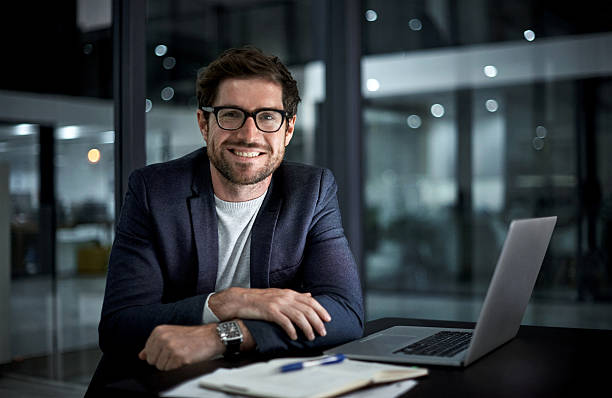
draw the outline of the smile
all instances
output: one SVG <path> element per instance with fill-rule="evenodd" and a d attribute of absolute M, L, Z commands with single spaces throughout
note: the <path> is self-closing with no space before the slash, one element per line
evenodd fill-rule
<path fill-rule="evenodd" d="M 236 155 L 241 157 L 252 158 L 258 156 L 262 154 L 261 152 L 247 152 L 234 150 L 230 150 L 232 153 Z"/>

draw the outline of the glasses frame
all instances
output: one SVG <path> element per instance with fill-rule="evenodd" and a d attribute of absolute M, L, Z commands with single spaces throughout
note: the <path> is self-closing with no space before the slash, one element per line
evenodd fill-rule
<path fill-rule="evenodd" d="M 249 117 L 252 118 L 258 130 L 264 133 L 275 133 L 279 131 L 283 125 L 286 119 L 290 118 L 288 114 L 285 110 L 276 109 L 272 108 L 263 108 L 257 109 L 252 112 L 249 112 L 239 107 L 231 106 L 223 106 L 209 107 L 203 106 L 200 110 L 214 114 L 217 124 L 221 129 L 229 131 L 234 131 L 238 130 L 243 127 Z M 219 112 L 225 109 L 230 109 L 242 111 L 245 116 L 242 123 L 239 127 L 233 128 L 226 128 L 221 126 L 219 122 L 218 115 Z M 279 126 L 276 130 L 270 131 L 261 129 L 257 122 L 256 116 L 260 113 L 266 111 L 273 111 L 277 112 L 281 114 L 281 122 Z"/>

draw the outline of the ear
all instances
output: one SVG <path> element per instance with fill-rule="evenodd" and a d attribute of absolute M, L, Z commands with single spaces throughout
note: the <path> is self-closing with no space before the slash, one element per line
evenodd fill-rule
<path fill-rule="evenodd" d="M 197 122 L 201 133 L 205 141 L 208 142 L 208 134 L 209 130 L 208 121 L 205 116 L 203 111 L 199 109 L 197 111 Z"/>
<path fill-rule="evenodd" d="M 287 119 L 287 128 L 285 134 L 285 146 L 288 146 L 293 136 L 295 125 L 297 115 L 295 115 L 289 119 Z"/>

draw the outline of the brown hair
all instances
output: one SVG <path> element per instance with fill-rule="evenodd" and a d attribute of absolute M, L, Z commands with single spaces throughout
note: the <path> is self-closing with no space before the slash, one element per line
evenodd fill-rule
<path fill-rule="evenodd" d="M 205 68 L 200 69 L 196 81 L 196 93 L 199 107 L 206 106 L 211 106 L 217 94 L 219 84 L 224 80 L 230 78 L 238 78 L 261 77 L 280 84 L 282 88 L 282 98 L 284 109 L 290 118 L 297 113 L 297 107 L 300 99 L 296 82 L 288 70 L 277 57 L 264 54 L 261 50 L 251 46 L 246 46 L 241 48 L 233 48 L 225 51 Z"/>

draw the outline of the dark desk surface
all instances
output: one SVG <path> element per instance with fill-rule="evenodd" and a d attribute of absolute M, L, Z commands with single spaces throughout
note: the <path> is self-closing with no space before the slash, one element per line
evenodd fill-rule
<path fill-rule="evenodd" d="M 540 397 L 601 395 L 601 391 L 608 391 L 607 378 L 612 378 L 612 331 L 598 330 L 521 326 L 516 338 L 464 369 L 431 366 L 429 376 L 419 379 L 419 384 L 404 396 L 410 397 Z M 233 367 L 245 365 L 261 359 L 247 356 L 235 362 L 222 359 L 204 362 L 173 371 L 162 372 L 136 362 L 132 364 L 117 364 L 105 357 L 87 396 L 152 396 L 184 381 L 215 370 L 220 367 Z M 366 323 L 366 335 L 394 325 L 405 325 L 473 327 L 472 323 L 394 318 L 384 318 Z"/>

